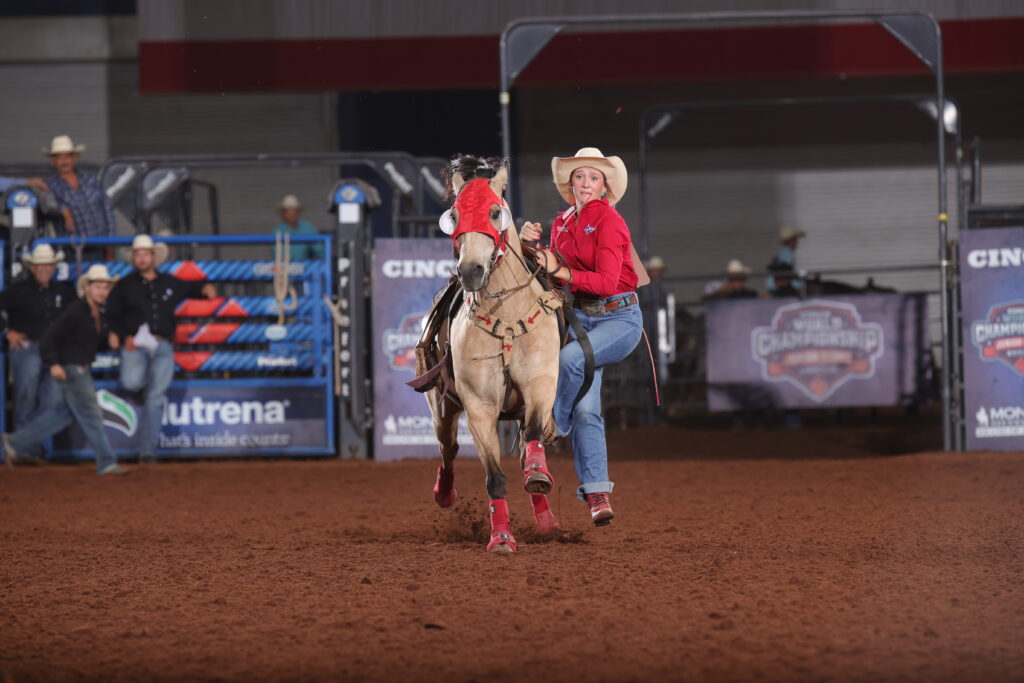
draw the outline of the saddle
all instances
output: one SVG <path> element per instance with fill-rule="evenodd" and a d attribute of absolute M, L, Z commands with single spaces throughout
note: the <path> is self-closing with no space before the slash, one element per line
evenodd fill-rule
<path fill-rule="evenodd" d="M 443 395 L 448 395 L 453 379 L 453 373 L 449 339 L 450 324 L 463 301 L 463 290 L 457 278 L 453 276 L 447 285 L 435 294 L 432 307 L 428 313 L 421 336 L 414 350 L 416 361 L 415 378 L 405 383 L 419 393 L 425 393 L 439 386 Z"/>

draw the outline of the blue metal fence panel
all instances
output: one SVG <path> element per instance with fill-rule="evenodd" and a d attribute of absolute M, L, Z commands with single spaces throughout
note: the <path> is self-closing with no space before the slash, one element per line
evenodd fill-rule
<path fill-rule="evenodd" d="M 199 326 L 190 336 L 196 336 L 202 328 L 213 324 L 228 325 L 216 331 L 231 333 L 211 344 L 201 334 L 196 341 L 176 348 L 177 370 L 189 372 L 189 378 L 176 378 L 171 385 L 161 431 L 160 457 L 187 457 L 247 455 L 272 456 L 336 455 L 334 394 L 332 318 L 321 298 L 333 292 L 332 236 L 294 236 L 292 243 L 311 242 L 323 245 L 323 259 L 291 262 L 288 278 L 298 292 L 297 307 L 287 312 L 284 326 L 277 325 L 278 305 L 273 296 L 249 295 L 226 297 L 204 308 L 204 315 L 190 315 L 196 308 L 183 305 L 176 314 Z M 137 454 L 135 442 L 141 411 L 117 385 L 118 353 L 99 354 L 93 368 L 97 393 L 105 392 L 103 404 L 118 406 L 121 419 L 105 420 L 108 436 L 119 455 Z M 189 278 L 247 287 L 267 287 L 274 275 L 274 262 L 269 260 L 178 260 L 162 264 L 159 270 Z M 273 235 L 246 236 L 183 236 L 158 239 L 167 243 L 208 245 L 275 244 Z M 56 439 L 56 457 L 92 458 L 92 453 L 79 429 L 73 427 Z M 73 256 L 58 269 L 57 278 L 73 280 L 78 274 Z M 89 245 L 130 245 L 131 238 L 89 239 Z M 114 275 L 124 276 L 132 266 L 122 261 L 104 262 Z M 71 253 L 67 238 L 40 240 Z M 220 344 L 244 344 L 253 348 L 242 350 L 216 348 Z M 0 414 L 0 429 L 5 424 Z"/>

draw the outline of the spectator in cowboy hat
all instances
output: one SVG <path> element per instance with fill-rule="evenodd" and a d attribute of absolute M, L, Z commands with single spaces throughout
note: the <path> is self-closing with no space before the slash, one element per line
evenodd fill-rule
<path fill-rule="evenodd" d="M 801 278 L 795 276 L 797 270 L 796 263 L 796 253 L 800 240 L 806 236 L 806 232 L 790 226 L 784 226 L 780 230 L 776 241 L 778 248 L 772 263 L 777 264 L 775 271 L 780 273 L 783 266 L 788 267 L 788 271 L 793 274 L 790 279 L 790 284 L 796 291 L 803 293 L 806 289 L 806 285 Z M 770 276 L 765 284 L 767 291 L 773 294 L 775 285 L 774 278 Z"/>
<path fill-rule="evenodd" d="M 298 198 L 292 194 L 284 196 L 277 206 L 282 220 L 274 229 L 274 233 L 293 235 L 319 235 L 317 229 L 309 222 L 300 218 L 301 212 L 303 208 Z M 300 243 L 292 242 L 290 246 L 290 259 L 294 261 L 318 259 L 323 259 L 323 249 L 320 243 Z"/>
<path fill-rule="evenodd" d="M 75 169 L 79 155 L 86 149 L 84 145 L 76 145 L 68 135 L 59 135 L 53 138 L 49 148 L 43 148 L 43 153 L 48 156 L 56 172 L 44 181 L 57 202 L 61 215 L 57 228 L 63 233 L 84 239 L 113 236 L 117 230 L 113 210 L 96 175 Z M 87 247 L 83 250 L 83 257 L 87 260 L 105 260 L 108 256 L 106 247 Z"/>
<path fill-rule="evenodd" d="M 747 282 L 751 269 L 737 259 L 731 259 L 727 264 L 725 271 L 725 280 L 715 283 L 715 287 L 702 298 L 706 300 L 711 300 L 745 298 L 753 298 L 757 296 L 756 292 L 747 288 Z"/>
<path fill-rule="evenodd" d="M 665 268 L 665 262 L 660 256 L 654 255 L 649 258 L 646 264 L 646 269 L 648 274 L 652 281 L 664 276 Z"/>
<path fill-rule="evenodd" d="M 83 431 L 95 455 L 97 475 L 125 475 L 130 471 L 120 466 L 105 434 L 102 415 L 91 376 L 91 365 L 98 349 L 106 338 L 102 307 L 108 297 L 113 279 L 104 265 L 94 263 L 78 281 L 78 298 L 67 307 L 44 334 L 40 344 L 40 354 L 50 374 L 59 386 L 62 400 L 53 404 L 15 432 L 1 436 L 7 467 L 27 460 L 21 453 L 76 421 Z"/>
<path fill-rule="evenodd" d="M 32 251 L 21 256 L 29 271 L 27 275 L 16 280 L 0 294 L 0 309 L 6 313 L 8 323 L 5 336 L 8 342 L 11 372 L 14 387 L 14 427 L 19 430 L 34 416 L 60 400 L 60 392 L 55 382 L 44 369 L 38 345 L 44 334 L 63 310 L 76 299 L 75 290 L 69 283 L 53 280 L 57 266 L 64 258 L 63 252 L 57 252 L 48 244 L 37 244 Z"/>
<path fill-rule="evenodd" d="M 156 270 L 168 255 L 167 243 L 156 242 L 148 235 L 136 235 L 131 246 L 131 259 L 134 269 L 115 285 L 107 302 L 107 312 L 110 323 L 109 346 L 121 350 L 120 383 L 135 402 L 143 405 L 139 441 L 140 461 L 151 462 L 155 459 L 167 390 L 173 378 L 174 367 L 173 342 L 176 324 L 174 313 L 179 302 L 186 298 L 217 297 L 216 288 L 210 283 L 183 281 L 167 273 Z"/>

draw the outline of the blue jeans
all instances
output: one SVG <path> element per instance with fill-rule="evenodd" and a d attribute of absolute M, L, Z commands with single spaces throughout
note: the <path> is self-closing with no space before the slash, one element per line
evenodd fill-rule
<path fill-rule="evenodd" d="M 157 350 L 151 355 L 148 351 L 140 349 L 129 351 L 122 349 L 120 368 L 120 382 L 123 388 L 131 392 L 139 392 L 144 390 L 144 404 L 141 412 L 139 446 L 140 456 L 145 457 L 155 456 L 157 448 L 166 400 L 166 393 L 173 378 L 174 368 L 173 347 L 171 343 L 165 340 L 159 340 Z"/>
<path fill-rule="evenodd" d="M 10 365 L 13 382 L 13 395 L 14 403 L 13 416 L 15 429 L 19 429 L 26 425 L 35 416 L 61 402 L 61 393 L 56 382 L 49 373 L 48 369 L 43 366 L 37 345 L 31 342 L 27 347 L 10 351 Z M 41 452 L 41 446 L 36 446 L 30 450 Z"/>
<path fill-rule="evenodd" d="M 642 335 L 642 313 L 636 304 L 611 311 L 600 317 L 588 316 L 577 309 L 576 313 L 593 347 L 595 364 L 593 383 L 587 393 L 573 409 L 573 403 L 583 383 L 585 361 L 582 348 L 578 342 L 571 342 L 561 349 L 559 361 L 559 374 L 554 413 L 559 435 L 570 435 L 576 472 L 581 485 L 577 490 L 577 497 L 584 501 L 584 494 L 612 491 L 614 484 L 609 480 L 604 418 L 601 413 L 601 383 L 603 367 L 620 361 L 629 355 L 637 345 Z M 629 295 L 624 294 L 611 297 L 609 301 Z"/>
<path fill-rule="evenodd" d="M 48 438 L 76 421 L 84 433 L 95 454 L 97 472 L 118 462 L 104 431 L 102 412 L 97 401 L 89 366 L 63 365 L 67 375 L 66 381 L 55 382 L 59 388 L 62 399 L 34 417 L 28 424 L 9 435 L 9 442 L 15 452 L 25 452 L 32 446 Z"/>

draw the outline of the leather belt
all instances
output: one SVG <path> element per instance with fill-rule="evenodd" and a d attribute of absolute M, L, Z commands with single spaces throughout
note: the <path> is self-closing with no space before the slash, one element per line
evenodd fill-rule
<path fill-rule="evenodd" d="M 603 316 L 605 313 L 636 304 L 638 299 L 636 294 L 629 294 L 629 295 L 609 301 L 605 299 L 589 299 L 576 297 L 573 302 L 573 306 L 588 315 L 595 317 Z"/>

